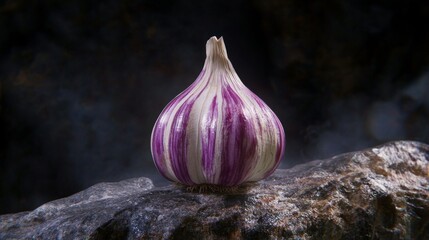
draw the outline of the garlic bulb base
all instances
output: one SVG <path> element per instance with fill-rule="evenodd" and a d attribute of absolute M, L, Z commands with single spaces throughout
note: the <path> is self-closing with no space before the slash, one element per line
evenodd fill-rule
<path fill-rule="evenodd" d="M 179 183 L 175 183 L 177 187 L 183 189 L 187 192 L 200 193 L 224 194 L 230 194 L 245 193 L 249 191 L 256 183 L 254 182 L 247 182 L 247 183 L 235 186 L 226 186 L 211 184 L 203 184 L 190 186 L 181 184 Z"/>

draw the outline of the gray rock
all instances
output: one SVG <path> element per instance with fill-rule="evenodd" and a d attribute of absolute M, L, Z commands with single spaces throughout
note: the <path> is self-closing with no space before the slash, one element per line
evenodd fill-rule
<path fill-rule="evenodd" d="M 0 239 L 238 239 L 391 239 L 429 239 L 429 146 L 418 142 L 399 141 L 357 152 L 343 154 L 326 160 L 318 160 L 289 169 L 279 169 L 268 179 L 224 193 L 203 193 L 193 192 L 175 185 L 159 188 L 154 187 L 149 179 L 145 178 L 132 179 L 116 183 L 101 183 L 74 195 L 45 204 L 33 211 L 0 216 Z"/>

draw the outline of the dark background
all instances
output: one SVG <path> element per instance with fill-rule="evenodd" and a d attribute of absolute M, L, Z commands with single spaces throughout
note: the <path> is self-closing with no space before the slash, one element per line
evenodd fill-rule
<path fill-rule="evenodd" d="M 392 140 L 405 139 L 429 142 L 429 2 L 393 0 L 379 1 L 349 1 L 339 0 L 317 1 L 288 0 L 240 1 L 148 1 L 130 0 L 90 1 L 86 0 L 62 1 L 11 0 L 0 2 L 0 126 L 1 140 L 0 163 L 0 214 L 33 209 L 44 202 L 69 195 L 101 181 L 115 181 L 133 177 L 146 176 L 152 178 L 157 186 L 165 184 L 153 166 L 149 145 L 152 127 L 161 110 L 171 99 L 195 80 L 204 64 L 206 42 L 210 36 L 224 36 L 230 58 L 238 74 L 246 85 L 266 102 L 277 114 L 285 127 L 287 140 L 285 157 L 281 167 L 288 167 L 311 160 L 324 158 L 343 152 L 369 147 Z"/>

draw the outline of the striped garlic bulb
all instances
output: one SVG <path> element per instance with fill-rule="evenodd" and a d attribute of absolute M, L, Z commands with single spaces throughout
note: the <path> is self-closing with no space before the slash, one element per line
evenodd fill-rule
<path fill-rule="evenodd" d="M 242 83 L 228 58 L 223 38 L 211 37 L 206 44 L 206 60 L 202 71 L 194 83 L 170 102 L 164 109 L 157 120 L 153 129 L 151 139 L 151 149 L 155 165 L 161 174 L 169 180 L 191 186 L 203 184 L 226 186 L 236 186 L 246 182 L 258 181 L 267 177 L 276 169 L 283 155 L 285 142 L 285 135 L 281 122 L 268 106 Z"/>

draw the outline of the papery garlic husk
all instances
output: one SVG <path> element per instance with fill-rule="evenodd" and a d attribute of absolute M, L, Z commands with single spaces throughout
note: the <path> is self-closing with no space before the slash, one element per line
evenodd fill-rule
<path fill-rule="evenodd" d="M 157 120 L 153 129 L 151 139 L 151 149 L 155 165 L 161 174 L 168 180 L 190 186 L 205 184 L 225 186 L 236 186 L 246 182 L 254 182 L 268 177 L 277 167 L 283 155 L 285 142 L 285 133 L 280 121 L 271 109 L 242 83 L 228 58 L 223 38 L 211 37 L 206 44 L 206 60 L 202 71 L 195 82 L 170 102 L 164 109 Z"/>

